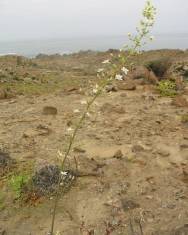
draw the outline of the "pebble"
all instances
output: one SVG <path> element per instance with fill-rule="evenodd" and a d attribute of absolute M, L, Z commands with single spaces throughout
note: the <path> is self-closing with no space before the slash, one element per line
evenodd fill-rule
<path fill-rule="evenodd" d="M 123 154 L 121 150 L 118 150 L 114 153 L 113 158 L 120 159 L 123 157 Z"/>
<path fill-rule="evenodd" d="M 162 156 L 164 157 L 168 157 L 170 154 L 168 150 L 164 149 L 160 149 L 156 151 L 158 152 L 157 153 Z"/>

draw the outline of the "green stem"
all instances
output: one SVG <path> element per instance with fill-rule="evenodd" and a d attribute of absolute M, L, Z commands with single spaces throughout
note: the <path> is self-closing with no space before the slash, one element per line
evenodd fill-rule
<path fill-rule="evenodd" d="M 69 146 L 68 147 L 61 165 L 61 169 L 63 169 L 66 161 L 72 148 L 74 142 L 77 134 L 83 123 L 92 105 L 97 98 L 102 92 L 103 90 L 109 82 L 109 79 L 106 79 L 105 81 L 98 90 L 94 96 L 87 104 L 87 106 L 85 110 L 77 124 L 71 137 L 69 142 Z M 60 197 L 61 185 L 61 177 L 60 175 L 58 182 L 57 191 L 55 196 L 54 205 L 53 211 L 52 218 L 51 228 L 50 235 L 53 235 L 54 231 L 55 218 L 57 209 L 58 203 Z"/>

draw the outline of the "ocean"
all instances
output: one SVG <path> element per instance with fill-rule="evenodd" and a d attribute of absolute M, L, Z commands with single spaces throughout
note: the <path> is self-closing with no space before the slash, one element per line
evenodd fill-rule
<path fill-rule="evenodd" d="M 11 54 L 15 54 L 22 55 L 28 57 L 35 57 L 38 53 L 51 54 L 55 54 L 57 53 L 62 54 L 66 53 L 67 54 L 81 51 L 85 50 L 104 51 L 111 49 L 118 49 L 128 42 L 128 38 L 125 36 L 107 36 L 103 37 L 96 37 L 80 38 L 60 39 L 36 40 L 14 41 L 8 41 L 6 42 L 0 41 L 0 55 Z M 148 43 L 144 50 L 167 49 L 180 49 L 184 50 L 188 49 L 188 33 L 183 34 L 167 34 L 155 35 L 155 40 Z"/>

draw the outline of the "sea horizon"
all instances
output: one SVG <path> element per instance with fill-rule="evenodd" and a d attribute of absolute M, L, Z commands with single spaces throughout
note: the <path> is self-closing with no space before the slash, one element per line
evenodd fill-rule
<path fill-rule="evenodd" d="M 75 53 L 81 51 L 85 51 L 89 50 L 96 51 L 106 51 L 110 49 L 120 49 L 124 44 L 128 43 L 128 37 L 125 35 L 109 35 L 105 36 L 99 36 L 63 38 L 50 38 L 36 39 L 14 40 L 0 41 L 0 55 L 7 55 L 11 54 L 20 55 L 28 57 L 34 57 L 40 54 L 45 54 L 49 55 L 54 54 L 68 54 Z M 172 33 L 164 34 L 155 34 L 154 37 L 155 39 L 147 44 L 148 45 L 142 49 L 144 50 L 148 50 L 171 49 L 175 49 L 188 50 L 188 33 Z"/>

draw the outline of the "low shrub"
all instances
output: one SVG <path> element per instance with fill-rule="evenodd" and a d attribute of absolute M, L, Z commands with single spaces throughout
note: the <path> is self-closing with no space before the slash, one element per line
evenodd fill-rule
<path fill-rule="evenodd" d="M 157 90 L 159 91 L 162 96 L 168 96 L 172 97 L 176 95 L 177 95 L 177 91 L 175 82 L 173 81 L 167 80 L 163 80 L 159 82 L 157 86 Z"/>
<path fill-rule="evenodd" d="M 162 78 L 170 67 L 171 66 L 171 62 L 170 58 L 162 58 L 160 59 L 151 61 L 146 64 L 146 66 L 149 70 L 153 71 L 156 76 L 160 78 Z"/>
<path fill-rule="evenodd" d="M 23 187 L 29 182 L 30 177 L 28 175 L 20 174 L 18 175 L 12 175 L 10 179 L 9 180 L 9 185 L 11 189 L 15 194 L 16 199 L 17 198 L 20 198 L 22 191 Z"/>
<path fill-rule="evenodd" d="M 188 114 L 184 114 L 183 116 L 182 114 L 181 121 L 183 123 L 188 123 Z"/>

